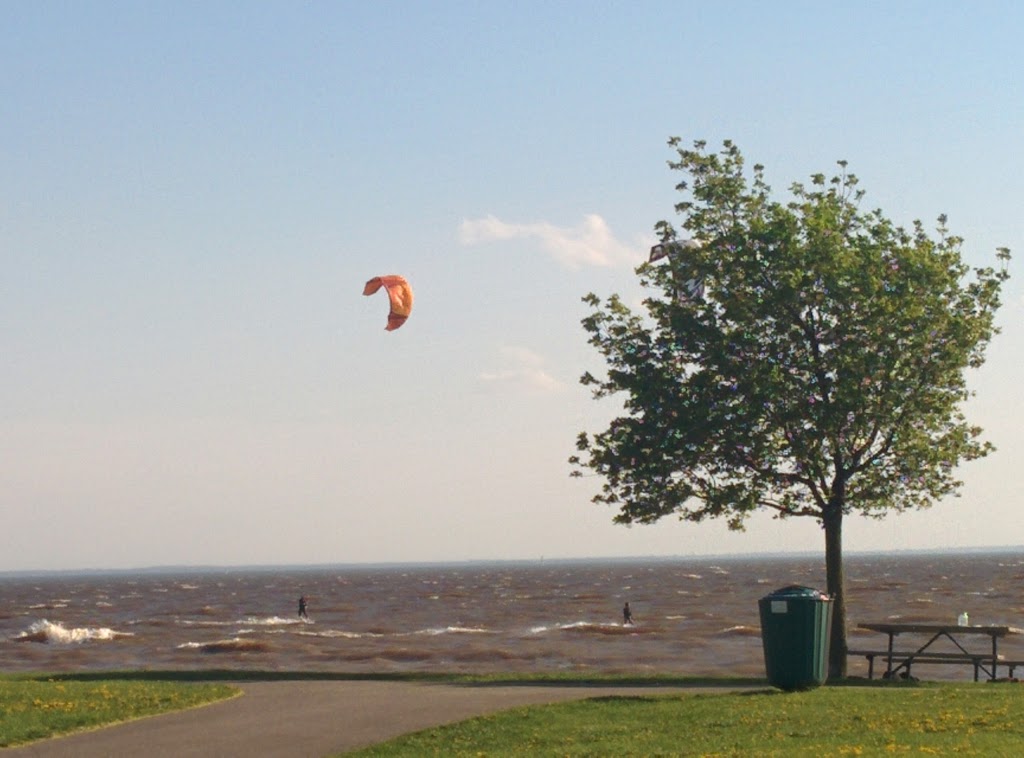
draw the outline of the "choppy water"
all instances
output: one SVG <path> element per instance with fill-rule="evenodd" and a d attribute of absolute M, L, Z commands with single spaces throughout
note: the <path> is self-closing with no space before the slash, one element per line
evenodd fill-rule
<path fill-rule="evenodd" d="M 129 573 L 0 576 L 0 671 L 59 671 L 128 668 L 238 668 L 356 672 L 452 671 L 467 672 L 604 672 L 763 675 L 757 600 L 773 590 L 793 584 L 825 589 L 823 558 L 748 558 L 560 562 L 297 569 L 214 569 Z M 950 622 L 966 610 L 972 623 L 1024 626 L 1024 552 L 848 556 L 846 566 L 850 645 L 882 645 L 885 638 L 856 628 L 857 623 L 889 620 Z M 929 678 L 968 679 L 970 667 L 935 666 L 914 671 Z M 1009 656 L 1024 658 L 1024 637 L 1008 639 L 1000 648 Z M 620 608 L 629 601 L 636 624 L 623 627 Z M 298 596 L 309 598 L 309 620 L 297 618 Z M 851 659 L 850 674 L 863 673 L 864 662 Z"/>

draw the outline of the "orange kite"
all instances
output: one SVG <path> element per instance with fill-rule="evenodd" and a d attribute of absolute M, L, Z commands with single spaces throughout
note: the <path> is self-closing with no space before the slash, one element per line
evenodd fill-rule
<path fill-rule="evenodd" d="M 399 328 L 407 319 L 411 311 L 413 303 L 413 293 L 409 283 L 400 275 L 387 275 L 385 276 L 375 277 L 367 282 L 363 291 L 363 295 L 371 295 L 375 293 L 383 286 L 387 292 L 390 302 L 390 310 L 386 330 L 391 331 Z"/>

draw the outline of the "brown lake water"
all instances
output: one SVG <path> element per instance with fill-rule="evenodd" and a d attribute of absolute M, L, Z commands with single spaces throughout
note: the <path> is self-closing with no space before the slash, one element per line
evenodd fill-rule
<path fill-rule="evenodd" d="M 287 671 L 388 672 L 566 672 L 668 673 L 684 675 L 764 675 L 757 600 L 775 590 L 793 584 L 825 590 L 823 557 L 739 558 L 735 557 L 458 564 L 416 566 L 220 569 L 0 576 L 0 671 L 68 671 L 143 668 L 157 669 L 240 668 Z M 857 629 L 859 623 L 890 620 L 951 623 L 966 611 L 972 624 L 1024 626 L 1024 551 L 985 553 L 853 555 L 846 560 L 847 602 L 850 646 L 884 646 L 884 636 Z M 914 674 L 929 679 L 971 679 L 971 667 L 921 666 Z M 1024 658 L 1024 635 L 1009 637 L 999 648 L 1009 657 Z M 621 608 L 628 600 L 636 623 L 623 626 Z M 297 617 L 299 595 L 308 597 L 308 620 Z M 850 674 L 865 674 L 866 662 L 851 658 Z"/>

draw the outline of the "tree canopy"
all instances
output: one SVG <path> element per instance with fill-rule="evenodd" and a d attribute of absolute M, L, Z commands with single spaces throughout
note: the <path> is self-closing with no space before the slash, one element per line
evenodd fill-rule
<path fill-rule="evenodd" d="M 669 143 L 679 156 L 668 165 L 686 176 L 677 186 L 685 198 L 676 205 L 682 234 L 668 220 L 656 224 L 665 258 L 638 267 L 640 282 L 651 293 L 637 314 L 618 296 L 583 298 L 592 308 L 582 325 L 608 366 L 601 377 L 588 372 L 580 380 L 599 398 L 620 396 L 624 411 L 601 432 L 579 434 L 573 474 L 589 470 L 604 478 L 595 502 L 616 506 L 618 523 L 650 523 L 670 514 L 693 521 L 719 516 L 739 530 L 749 515 L 764 508 L 781 517 L 813 517 L 833 532 L 836 555 L 828 556 L 830 592 L 841 594 L 840 524 L 844 515 L 852 513 L 873 517 L 927 506 L 961 488 L 956 464 L 986 455 L 993 448 L 965 418 L 962 405 L 970 395 L 965 369 L 980 366 L 993 335 L 1009 250 L 996 251 L 997 267 L 969 268 L 961 254 L 963 239 L 950 233 L 942 215 L 932 236 L 918 220 L 909 230 L 892 222 L 880 210 L 862 211 L 863 191 L 843 160 L 834 176 L 813 175 L 808 184 L 793 183 L 787 201 L 774 200 L 761 165 L 746 169 L 742 152 L 729 140 L 715 153 L 698 140 L 689 149 L 673 138 Z"/>

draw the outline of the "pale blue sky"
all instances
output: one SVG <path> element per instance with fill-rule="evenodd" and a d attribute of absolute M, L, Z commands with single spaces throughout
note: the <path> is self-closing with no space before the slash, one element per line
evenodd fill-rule
<path fill-rule="evenodd" d="M 632 270 L 677 200 L 667 138 L 735 140 L 778 190 L 847 158 L 874 206 L 904 225 L 946 212 L 972 263 L 987 264 L 1002 244 L 1024 254 L 1024 60 L 1019 39 L 1024 7 L 1015 2 L 693 3 L 677 2 L 151 2 L 0 2 L 0 535 L 0 570 L 164 565 L 450 560 L 822 550 L 815 524 L 758 520 L 741 536 L 717 523 L 614 527 L 610 510 L 589 503 L 599 481 L 568 477 L 576 432 L 600 429 L 616 408 L 593 401 L 576 379 L 603 366 L 579 325 L 588 291 L 639 299 Z M 847 526 L 848 551 L 1019 544 L 1022 447 L 1018 387 L 1024 377 L 1024 300 L 1015 261 L 997 336 L 970 412 L 1000 452 L 964 469 L 964 495 L 922 514 Z M 403 273 L 416 289 L 415 311 L 402 330 L 385 334 L 386 303 L 360 294 L 367 278 Z"/>

